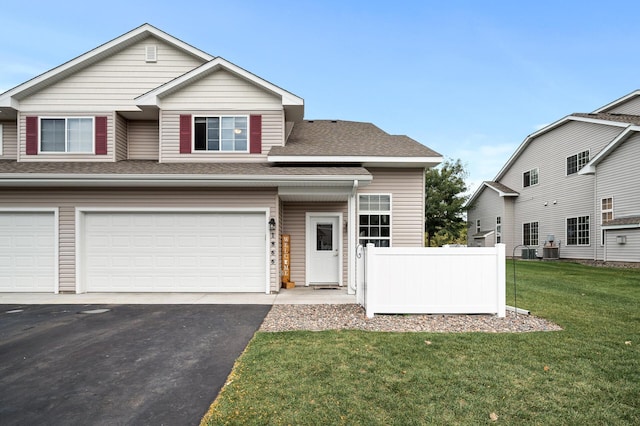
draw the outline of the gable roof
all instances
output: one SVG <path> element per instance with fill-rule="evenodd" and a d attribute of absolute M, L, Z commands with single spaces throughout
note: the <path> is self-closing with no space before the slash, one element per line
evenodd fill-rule
<path fill-rule="evenodd" d="M 485 188 L 489 188 L 497 192 L 500 197 L 515 197 L 520 196 L 518 192 L 513 190 L 505 185 L 501 183 L 493 181 L 484 181 L 480 186 L 465 203 L 465 206 L 472 206 L 475 201 L 480 195 L 484 190 Z"/>
<path fill-rule="evenodd" d="M 304 100 L 293 94 L 220 57 L 215 57 L 208 62 L 136 98 L 136 102 L 138 106 L 161 106 L 162 98 L 181 89 L 182 88 L 221 69 L 225 70 L 277 96 L 281 97 L 283 105 L 287 113 L 287 120 L 296 121 L 302 120 L 304 112 Z"/>
<path fill-rule="evenodd" d="M 640 132 L 640 126 L 635 125 L 628 127 L 615 138 L 582 168 L 578 172 L 578 174 L 583 175 L 594 174 L 596 170 L 596 166 L 607 157 L 625 141 L 636 132 Z"/>
<path fill-rule="evenodd" d="M 0 95 L 0 108 L 7 107 L 17 109 L 17 101 L 78 71 L 104 58 L 112 55 L 135 43 L 148 37 L 153 36 L 187 53 L 204 61 L 210 61 L 214 57 L 148 24 L 144 24 L 73 59 L 5 92 Z"/>
<path fill-rule="evenodd" d="M 274 146 L 268 154 L 268 161 L 285 163 L 290 162 L 298 162 L 361 163 L 365 165 L 392 165 L 400 167 L 431 167 L 440 163 L 443 159 L 440 154 L 404 135 L 390 135 L 371 123 L 336 120 L 306 120 L 302 122 L 295 123 L 285 146 Z"/>
<path fill-rule="evenodd" d="M 595 110 L 594 113 L 600 113 L 608 111 L 620 105 L 625 103 L 634 98 L 640 96 L 640 90 L 636 90 L 618 99 Z"/>

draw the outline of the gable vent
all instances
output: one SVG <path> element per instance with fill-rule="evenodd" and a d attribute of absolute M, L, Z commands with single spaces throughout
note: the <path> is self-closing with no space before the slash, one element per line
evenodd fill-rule
<path fill-rule="evenodd" d="M 157 46 L 155 45 L 149 45 L 145 46 L 145 61 L 148 63 L 153 63 L 157 62 Z"/>

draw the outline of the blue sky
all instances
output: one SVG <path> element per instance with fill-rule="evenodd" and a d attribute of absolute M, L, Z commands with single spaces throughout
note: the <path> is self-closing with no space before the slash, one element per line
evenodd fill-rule
<path fill-rule="evenodd" d="M 306 119 L 338 119 L 373 122 L 388 133 L 408 135 L 449 158 L 462 160 L 470 174 L 468 182 L 471 186 L 492 178 L 527 135 L 573 112 L 589 112 L 639 88 L 640 57 L 634 48 L 640 36 L 640 27 L 636 24 L 640 3 L 636 1 L 503 1 L 312 1 L 167 1 L 139 2 L 114 0 L 100 3 L 81 1 L 41 2 L 5 2 L 0 15 L 0 93 L 147 22 L 172 35 L 215 56 L 220 56 L 305 99 Z"/>

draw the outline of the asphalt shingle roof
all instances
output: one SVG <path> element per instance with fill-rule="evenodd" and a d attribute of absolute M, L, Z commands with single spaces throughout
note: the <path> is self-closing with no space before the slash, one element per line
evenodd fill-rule
<path fill-rule="evenodd" d="M 505 185 L 498 182 L 490 181 L 485 181 L 485 184 L 493 188 L 494 189 L 508 194 L 519 195 L 519 193 L 513 190 Z"/>
<path fill-rule="evenodd" d="M 625 114 L 603 113 L 573 113 L 572 116 L 579 117 L 596 119 L 617 122 L 627 123 L 636 125 L 640 125 L 640 116 L 636 115 Z"/>
<path fill-rule="evenodd" d="M 336 120 L 308 120 L 295 124 L 285 146 L 274 146 L 268 156 L 363 156 L 370 157 L 374 156 L 387 157 L 440 157 L 441 155 L 418 142 L 404 135 L 390 135 L 371 123 Z"/>
<path fill-rule="evenodd" d="M 297 167 L 293 166 L 281 167 L 263 163 L 160 163 L 156 161 L 136 160 L 130 160 L 115 162 L 18 162 L 14 160 L 0 160 L 0 180 L 3 175 L 30 174 L 71 175 L 75 174 L 104 175 L 224 175 L 274 176 L 298 176 L 331 175 L 337 176 L 352 175 L 371 175 L 364 167 Z"/>
<path fill-rule="evenodd" d="M 632 225 L 640 225 L 640 216 L 628 216 L 630 217 L 625 217 L 617 218 L 607 222 L 603 223 L 603 226 L 609 226 Z"/>

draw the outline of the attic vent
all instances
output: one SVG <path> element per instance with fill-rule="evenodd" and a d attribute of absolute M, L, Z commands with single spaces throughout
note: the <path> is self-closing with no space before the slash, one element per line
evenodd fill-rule
<path fill-rule="evenodd" d="M 145 61 L 148 63 L 153 63 L 157 62 L 157 46 L 155 45 L 149 45 L 145 46 Z"/>
<path fill-rule="evenodd" d="M 337 123 L 337 120 L 331 120 L 331 123 Z"/>

